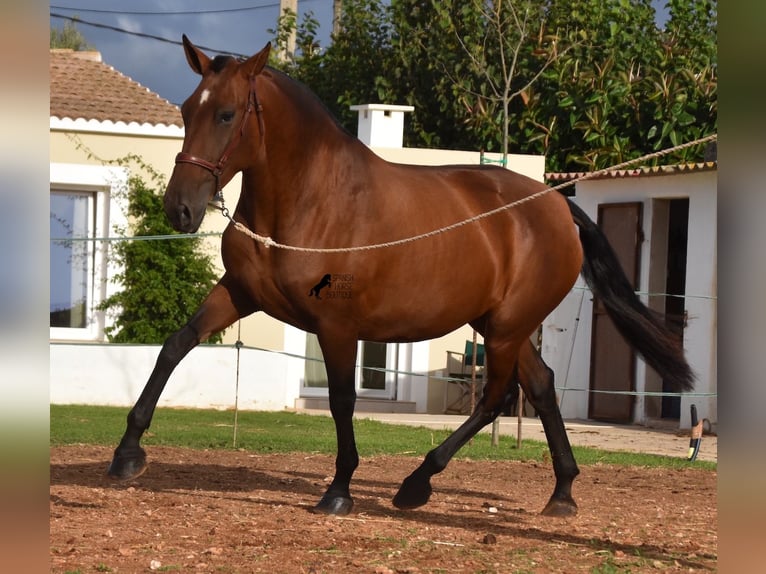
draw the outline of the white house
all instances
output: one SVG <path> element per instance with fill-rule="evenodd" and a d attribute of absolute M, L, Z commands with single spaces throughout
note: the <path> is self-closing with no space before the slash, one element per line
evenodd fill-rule
<path fill-rule="evenodd" d="M 95 308 L 116 286 L 111 280 L 117 269 L 109 263 L 108 243 L 92 240 L 114 235 L 114 228 L 127 223 L 122 199 L 129 175 L 129 168 L 113 162 L 135 153 L 160 173 L 168 174 L 183 137 L 181 114 L 178 108 L 105 64 L 98 52 L 56 49 L 50 51 L 50 126 L 49 145 L 50 167 L 50 274 L 50 338 L 59 341 L 103 341 L 106 317 Z M 55 241 L 75 237 L 77 241 Z"/>
<path fill-rule="evenodd" d="M 697 377 L 695 389 L 679 398 L 656 396 L 664 390 L 660 378 L 629 350 L 598 308 L 594 309 L 592 296 L 582 280 L 545 322 L 542 331 L 543 357 L 555 372 L 557 392 L 563 416 L 567 418 L 609 420 L 628 423 L 653 424 L 662 419 L 673 421 L 682 428 L 690 427 L 690 405 L 695 404 L 700 419 L 708 419 L 714 426 L 717 421 L 717 381 L 716 377 L 717 325 L 716 249 L 717 241 L 717 162 L 610 171 L 601 177 L 577 183 L 574 201 L 604 229 L 641 297 L 650 308 L 664 314 L 684 331 L 681 335 L 687 358 Z M 550 174 L 549 181 L 556 183 L 577 174 Z"/>

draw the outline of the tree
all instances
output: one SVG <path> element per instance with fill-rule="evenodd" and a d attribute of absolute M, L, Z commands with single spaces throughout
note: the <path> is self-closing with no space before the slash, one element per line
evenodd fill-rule
<path fill-rule="evenodd" d="M 499 136 L 504 163 L 507 161 L 509 143 L 510 107 L 513 100 L 528 91 L 539 79 L 547 68 L 564 55 L 575 41 L 564 47 L 558 37 L 549 33 L 545 26 L 545 5 L 538 0 L 473 0 L 469 2 L 444 1 L 434 1 L 433 5 L 439 18 L 439 25 L 445 32 L 454 34 L 462 51 L 467 57 L 466 65 L 452 70 L 444 64 L 443 71 L 458 91 L 468 93 L 481 100 L 489 100 L 500 108 Z M 474 84 L 481 86 L 480 91 L 473 89 Z M 464 27 L 466 21 L 474 26 Z"/>
<path fill-rule="evenodd" d="M 321 59 L 321 52 L 316 36 L 320 24 L 311 11 L 306 12 L 302 21 L 298 23 L 297 13 L 290 8 L 285 8 L 278 18 L 276 28 L 266 29 L 273 37 L 273 42 L 276 48 L 269 53 L 269 65 L 285 72 L 297 79 L 311 67 L 311 63 Z M 289 48 L 294 37 L 296 45 L 291 49 Z"/>
<path fill-rule="evenodd" d="M 645 136 L 655 150 L 702 138 L 717 131 L 717 0 L 670 0 L 668 4 L 670 18 L 660 36 L 661 48 L 657 65 L 650 75 L 653 81 L 648 88 L 647 106 L 644 125 L 649 125 Z M 702 145 L 682 151 L 674 157 L 681 162 L 701 158 L 703 154 Z"/>
<path fill-rule="evenodd" d="M 548 169 L 552 171 L 594 169 L 623 161 L 631 149 L 633 139 L 625 128 L 635 114 L 633 103 L 642 99 L 636 80 L 652 62 L 657 40 L 657 32 L 650 0 L 612 0 L 604 3 L 591 0 L 573 0 L 565 6 L 553 2 L 546 14 L 548 25 L 570 41 L 574 40 L 573 49 L 548 70 L 535 90 L 530 91 L 528 100 L 518 116 L 519 126 L 530 146 L 530 151 L 546 154 Z"/>
<path fill-rule="evenodd" d="M 393 0 L 391 4 L 393 28 L 392 43 L 394 54 L 388 81 L 396 101 L 414 106 L 414 110 L 405 129 L 405 141 L 409 145 L 421 145 L 451 149 L 492 149 L 492 130 L 486 119 L 494 117 L 493 104 L 481 96 L 484 87 L 467 83 L 468 79 L 463 75 L 464 85 L 473 89 L 458 90 L 444 70 L 459 72 L 469 67 L 468 56 L 460 47 L 458 37 L 455 33 L 445 31 L 438 23 L 443 22 L 434 3 L 414 0 Z M 471 28 L 478 30 L 478 21 L 466 10 L 461 21 L 464 30 Z"/>
<path fill-rule="evenodd" d="M 352 132 L 356 126 L 356 114 L 349 109 L 350 105 L 387 100 L 391 95 L 385 83 L 389 68 L 391 50 L 390 45 L 391 29 L 387 6 L 379 0 L 345 0 L 342 4 L 330 45 L 325 50 L 321 50 L 316 36 L 319 25 L 311 12 L 305 14 L 302 22 L 298 24 L 296 14 L 287 8 L 280 17 L 276 29 L 270 31 L 274 36 L 277 54 L 284 53 L 287 41 L 292 32 L 296 31 L 296 53 L 286 61 L 274 57 L 269 63 L 309 86 L 345 128 Z"/>
<path fill-rule="evenodd" d="M 314 31 L 309 30 L 310 55 L 297 58 L 290 73 L 312 88 L 351 132 L 355 119 L 347 105 L 374 101 L 409 104 L 415 108 L 405 125 L 404 145 L 462 149 L 497 150 L 546 155 L 547 171 L 575 171 L 599 169 L 714 133 L 717 128 L 717 4 L 715 0 L 668 0 L 670 19 L 664 31 L 657 28 L 652 0 L 570 0 L 565 3 L 550 0 L 438 0 L 348 0 L 343 2 L 342 20 L 329 48 L 319 51 Z M 659 161 L 693 161 L 702 158 L 702 145 L 678 152 Z"/>
<path fill-rule="evenodd" d="M 179 235 L 176 239 L 118 241 L 112 247 L 115 260 L 121 264 L 123 269 L 114 279 L 122 284 L 122 290 L 105 299 L 98 309 L 114 313 L 114 324 L 105 329 L 109 342 L 159 344 L 189 320 L 190 314 L 197 308 L 217 281 L 211 257 L 201 251 L 201 239 L 181 236 L 173 231 L 164 212 L 161 195 L 138 175 L 132 175 L 129 179 L 127 192 L 128 214 L 132 221 L 133 237 Z M 160 189 L 164 188 L 162 178 L 152 171 L 153 183 Z M 210 338 L 208 342 L 220 342 L 223 336 L 219 333 Z M 126 229 L 120 229 L 121 234 L 125 235 Z"/>
<path fill-rule="evenodd" d="M 75 23 L 71 21 L 66 21 L 61 29 L 55 28 L 50 28 L 50 49 L 71 49 L 77 51 L 85 51 L 95 49 L 85 38 L 77 28 Z"/>
<path fill-rule="evenodd" d="M 670 18 L 661 34 L 663 45 L 674 53 L 674 58 L 678 64 L 691 69 L 698 69 L 708 67 L 717 68 L 717 0 L 668 0 L 668 6 Z"/>
<path fill-rule="evenodd" d="M 318 93 L 348 130 L 354 132 L 357 124 L 357 113 L 349 109 L 350 105 L 382 102 L 391 103 L 392 94 L 386 82 L 391 66 L 391 23 L 388 5 L 378 0 L 343 0 L 336 27 L 337 33 L 333 34 L 331 43 L 324 55 L 322 75 L 333 81 L 323 83 Z"/>
<path fill-rule="evenodd" d="M 589 0 L 572 0 L 564 6 L 554 2 L 547 14 L 549 25 L 565 36 L 580 38 L 579 44 L 546 72 L 543 79 L 528 95 L 528 101 L 517 117 L 519 130 L 529 145 L 529 153 L 545 153 L 548 171 L 596 170 L 714 133 L 717 129 L 716 102 L 717 80 L 711 63 L 715 58 L 715 16 L 702 17 L 702 5 L 714 6 L 716 2 L 707 0 L 672 0 L 671 19 L 665 32 L 657 29 L 650 0 L 612 0 L 608 2 Z M 657 161 L 690 161 L 702 158 L 702 145 Z M 683 5 L 682 18 L 674 15 L 672 4 Z M 684 56 L 683 51 L 700 55 L 696 60 Z"/>

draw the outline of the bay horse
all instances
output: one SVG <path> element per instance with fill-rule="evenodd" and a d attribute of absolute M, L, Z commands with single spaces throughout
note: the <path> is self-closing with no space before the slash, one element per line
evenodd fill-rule
<path fill-rule="evenodd" d="M 601 231 L 576 204 L 537 181 L 498 166 L 458 165 L 431 167 L 388 163 L 343 129 L 308 88 L 267 65 L 270 45 L 248 59 L 219 56 L 210 58 L 183 36 L 187 62 L 202 80 L 181 108 L 186 134 L 164 197 L 165 212 L 176 231 L 191 233 L 199 228 L 209 202 L 238 171 L 242 173 L 241 197 L 221 240 L 224 274 L 186 325 L 165 340 L 147 384 L 127 418 L 127 427 L 107 472 L 111 478 L 126 480 L 141 475 L 148 463 L 139 439 L 150 424 L 159 397 L 174 368 L 191 349 L 243 317 L 259 311 L 317 336 L 326 363 L 330 408 L 336 429 L 337 449 L 334 478 L 313 510 L 319 513 L 346 515 L 354 506 L 349 485 L 359 462 L 352 421 L 355 402 L 355 366 L 358 341 L 409 342 L 438 338 L 467 323 L 484 336 L 488 378 L 482 396 L 470 416 L 404 480 L 392 503 L 401 510 L 423 506 L 432 494 L 431 477 L 444 469 L 457 450 L 500 413 L 521 387 L 541 418 L 552 458 L 556 486 L 542 514 L 563 517 L 578 512 L 571 489 L 578 470 L 556 400 L 552 373 L 530 341 L 530 335 L 571 289 L 580 271 L 623 335 L 651 367 L 679 390 L 690 390 L 695 379 L 674 336 L 638 299 Z M 318 297 L 322 279 L 337 274 L 353 276 L 350 298 Z M 442 233 L 430 233 L 494 210 L 495 214 Z M 282 249 L 274 244 L 303 247 Z M 389 244 L 373 250 L 364 246 Z"/>

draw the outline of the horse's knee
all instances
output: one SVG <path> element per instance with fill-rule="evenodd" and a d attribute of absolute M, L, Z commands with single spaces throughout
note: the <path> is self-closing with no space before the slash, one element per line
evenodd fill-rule
<path fill-rule="evenodd" d="M 200 338 L 195 328 L 191 324 L 187 324 L 180 329 L 169 336 L 162 345 L 158 358 L 158 362 L 161 362 L 175 365 L 194 347 L 200 343 Z"/>

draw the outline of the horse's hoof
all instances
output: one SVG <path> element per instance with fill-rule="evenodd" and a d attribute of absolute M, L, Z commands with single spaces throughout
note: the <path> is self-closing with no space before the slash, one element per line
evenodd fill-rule
<path fill-rule="evenodd" d="M 573 499 L 569 498 L 568 499 L 554 498 L 552 497 L 544 508 L 541 513 L 543 516 L 561 518 L 576 516 L 578 510 L 577 506 Z"/>
<path fill-rule="evenodd" d="M 337 496 L 329 496 L 325 495 L 311 511 L 316 514 L 344 516 L 350 513 L 353 507 L 353 500 L 351 497 Z"/>
<path fill-rule="evenodd" d="M 137 478 L 144 473 L 147 468 L 146 456 L 142 448 L 138 453 L 129 455 L 120 455 L 116 453 L 107 471 L 107 476 L 114 480 L 121 481 L 125 481 Z"/>
<path fill-rule="evenodd" d="M 429 500 L 432 493 L 432 488 L 428 480 L 419 480 L 411 475 L 404 480 L 399 490 L 393 499 L 393 505 L 397 508 L 404 510 L 414 509 L 425 505 Z"/>

